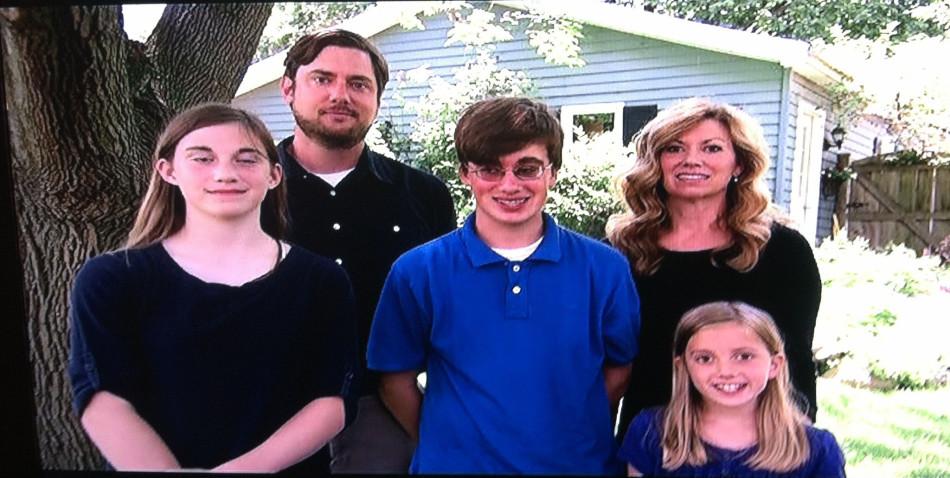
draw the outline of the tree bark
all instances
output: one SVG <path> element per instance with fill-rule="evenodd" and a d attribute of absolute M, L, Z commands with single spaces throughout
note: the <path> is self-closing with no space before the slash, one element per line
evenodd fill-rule
<path fill-rule="evenodd" d="M 268 17 L 272 5 L 208 5 L 169 5 L 146 45 L 129 40 L 122 29 L 121 6 L 91 6 L 0 9 L 0 37 L 11 146 L 14 197 L 18 219 L 18 245 L 23 268 L 26 313 L 34 387 L 37 432 L 42 466 L 46 469 L 101 469 L 104 461 L 87 440 L 71 407 L 71 393 L 65 370 L 68 357 L 68 295 L 75 273 L 88 257 L 122 246 L 150 172 L 150 153 L 161 126 L 173 113 L 205 101 L 229 102 L 247 68 Z"/>

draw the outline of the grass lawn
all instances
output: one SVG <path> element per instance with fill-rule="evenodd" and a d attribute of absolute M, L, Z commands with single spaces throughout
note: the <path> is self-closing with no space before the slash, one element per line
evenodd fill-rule
<path fill-rule="evenodd" d="M 950 387 L 939 390 L 880 392 L 852 387 L 832 379 L 819 379 L 818 386 L 819 410 L 817 425 L 833 432 L 844 450 L 847 462 L 846 470 L 849 477 L 950 477 Z"/>

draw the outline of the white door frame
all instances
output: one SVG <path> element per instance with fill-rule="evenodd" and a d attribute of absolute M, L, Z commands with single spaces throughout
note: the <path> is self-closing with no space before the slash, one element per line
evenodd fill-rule
<path fill-rule="evenodd" d="M 792 183 L 789 207 L 789 212 L 798 230 L 810 243 L 814 244 L 817 232 L 818 211 L 820 199 L 820 182 L 826 111 L 803 99 L 799 99 L 796 127 L 796 139 L 792 172 Z"/>

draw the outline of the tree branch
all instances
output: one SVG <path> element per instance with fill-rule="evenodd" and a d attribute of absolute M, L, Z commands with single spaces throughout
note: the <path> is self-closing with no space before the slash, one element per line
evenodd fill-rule
<path fill-rule="evenodd" d="M 169 4 L 165 9 L 155 29 L 146 42 L 146 53 L 158 71 L 161 94 L 169 108 L 176 111 L 207 101 L 229 102 L 235 93 L 254 54 L 259 39 L 272 9 L 273 4 L 207 4 L 197 5 Z"/>

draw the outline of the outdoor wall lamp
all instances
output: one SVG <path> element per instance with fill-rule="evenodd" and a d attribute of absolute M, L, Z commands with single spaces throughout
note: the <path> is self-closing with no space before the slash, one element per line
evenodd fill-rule
<path fill-rule="evenodd" d="M 839 124 L 831 130 L 831 135 L 835 145 L 840 150 L 843 143 L 844 137 L 846 132 L 844 128 Z"/>

